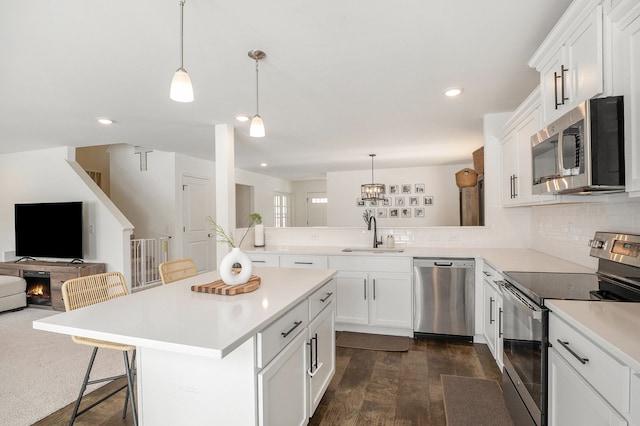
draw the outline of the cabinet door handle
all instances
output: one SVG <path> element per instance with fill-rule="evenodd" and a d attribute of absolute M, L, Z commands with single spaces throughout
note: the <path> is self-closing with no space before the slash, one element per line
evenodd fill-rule
<path fill-rule="evenodd" d="M 313 265 L 313 262 L 306 262 L 298 261 L 294 261 L 294 264 L 301 265 Z"/>
<path fill-rule="evenodd" d="M 558 76 L 557 72 L 554 71 L 554 97 L 555 109 L 557 110 L 560 105 L 562 105 L 562 104 L 558 102 L 558 79 L 563 77 L 559 76 Z"/>
<path fill-rule="evenodd" d="M 266 261 L 264 260 L 254 260 L 251 262 L 256 263 L 266 263 Z"/>
<path fill-rule="evenodd" d="M 333 295 L 333 292 L 329 292 L 325 298 L 321 298 L 320 301 L 324 303 L 325 302 Z"/>
<path fill-rule="evenodd" d="M 367 282 L 366 277 L 364 280 L 363 278 L 364 290 L 364 298 L 366 301 L 367 297 Z"/>
<path fill-rule="evenodd" d="M 569 342 L 567 341 L 562 341 L 559 339 L 557 339 L 557 342 L 560 343 L 563 348 L 564 348 L 579 361 L 584 365 L 585 364 L 589 361 L 588 358 L 584 358 L 580 356 L 574 351 L 569 347 Z"/>
<path fill-rule="evenodd" d="M 486 276 L 491 276 L 491 273 L 487 272 L 488 271 L 483 271 L 483 274 Z"/>
<path fill-rule="evenodd" d="M 299 326 L 302 324 L 302 321 L 296 321 L 295 320 L 294 325 L 291 329 L 286 332 L 282 332 L 281 334 L 283 338 L 285 338 Z"/>
<path fill-rule="evenodd" d="M 516 198 L 518 197 L 517 184 L 517 179 L 518 179 L 517 175 L 514 175 L 514 180 L 513 178 L 514 184 L 514 198 Z"/>
<path fill-rule="evenodd" d="M 376 279 L 373 279 L 373 298 L 375 301 L 376 297 Z"/>
<path fill-rule="evenodd" d="M 570 70 L 569 69 L 564 67 L 564 65 L 561 65 L 561 105 L 565 105 L 565 101 L 569 101 L 569 98 L 565 97 L 565 73 Z"/>
<path fill-rule="evenodd" d="M 307 344 L 309 347 L 309 367 L 308 372 L 311 376 L 314 374 L 313 367 L 313 343 L 312 345 L 313 337 Z"/>
<path fill-rule="evenodd" d="M 317 333 L 315 333 L 313 338 L 311 339 L 314 341 L 315 347 L 315 354 L 313 366 L 315 370 L 316 369 L 318 368 L 318 337 Z"/>
<path fill-rule="evenodd" d="M 499 321 L 498 325 L 499 333 L 499 337 L 502 337 L 503 335 L 503 324 L 502 320 L 503 314 L 503 309 L 501 308 L 499 308 L 499 316 L 498 321 Z"/>
<path fill-rule="evenodd" d="M 494 301 L 493 297 L 490 297 L 490 314 L 489 323 L 492 324 L 496 321 L 495 320 L 493 317 L 493 307 Z"/>

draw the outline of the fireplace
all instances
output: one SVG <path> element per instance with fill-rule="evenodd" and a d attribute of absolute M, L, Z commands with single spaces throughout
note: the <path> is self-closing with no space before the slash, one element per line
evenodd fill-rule
<path fill-rule="evenodd" d="M 26 290 L 27 298 L 27 303 L 31 305 L 52 306 L 51 296 L 50 277 L 50 273 L 45 271 L 23 271 L 23 277 L 27 284 Z"/>

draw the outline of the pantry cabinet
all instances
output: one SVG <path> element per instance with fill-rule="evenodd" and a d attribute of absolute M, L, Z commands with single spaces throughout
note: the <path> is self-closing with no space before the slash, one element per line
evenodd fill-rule
<path fill-rule="evenodd" d="M 604 90 L 604 47 L 603 24 L 603 8 L 598 1 L 576 1 L 568 9 L 528 63 L 540 73 L 543 125 L 548 124 L 583 101 L 602 94 Z"/>

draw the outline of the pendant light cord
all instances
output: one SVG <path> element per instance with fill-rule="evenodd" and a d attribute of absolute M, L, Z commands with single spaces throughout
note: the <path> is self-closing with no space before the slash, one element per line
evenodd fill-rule
<path fill-rule="evenodd" d="M 180 68 L 184 70 L 183 61 L 184 54 L 183 51 L 183 42 L 184 38 L 183 31 L 183 13 L 184 5 L 186 0 L 180 0 L 180 57 L 181 63 Z"/>
<path fill-rule="evenodd" d="M 259 84 L 258 71 L 259 61 L 260 60 L 256 59 L 256 115 L 259 115 Z"/>

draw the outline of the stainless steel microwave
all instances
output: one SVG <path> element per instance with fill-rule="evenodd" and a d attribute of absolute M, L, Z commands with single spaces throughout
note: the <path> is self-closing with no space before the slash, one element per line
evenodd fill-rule
<path fill-rule="evenodd" d="M 582 103 L 531 137 L 532 161 L 532 193 L 537 194 L 553 193 L 564 194 L 585 194 L 624 191 L 625 186 L 623 96 L 592 99 Z"/>

